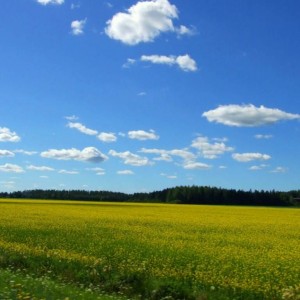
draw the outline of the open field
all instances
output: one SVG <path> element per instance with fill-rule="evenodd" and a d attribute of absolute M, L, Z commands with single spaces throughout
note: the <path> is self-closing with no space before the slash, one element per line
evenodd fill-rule
<path fill-rule="evenodd" d="M 58 293 L 53 296 L 48 295 L 48 299 L 110 299 L 124 296 L 129 299 L 282 299 L 283 289 L 300 284 L 300 209 L 272 208 L 140 204 L 74 202 L 25 200 L 4 200 L 0 201 L 0 299 L 42 299 L 47 286 Z M 17 283 L 22 287 L 23 298 L 17 298 Z M 109 297 L 101 295 L 100 290 L 115 296 Z"/>

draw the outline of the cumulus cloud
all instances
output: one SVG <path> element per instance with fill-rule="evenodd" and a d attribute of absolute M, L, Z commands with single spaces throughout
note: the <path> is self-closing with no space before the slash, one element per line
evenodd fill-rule
<path fill-rule="evenodd" d="M 77 116 L 73 115 L 69 116 L 65 116 L 65 120 L 66 119 L 70 121 L 74 121 L 79 119 Z"/>
<path fill-rule="evenodd" d="M 154 154 L 159 156 L 153 159 L 155 160 L 168 161 L 173 161 L 172 155 L 173 156 L 179 157 L 181 158 L 186 162 L 190 162 L 195 160 L 196 159 L 196 155 L 186 149 L 174 149 L 170 150 L 158 149 L 152 149 L 142 148 L 140 151 L 140 152 L 150 154 Z"/>
<path fill-rule="evenodd" d="M 80 173 L 77 171 L 70 171 L 62 169 L 63 170 L 61 170 L 57 173 L 62 174 L 76 175 Z"/>
<path fill-rule="evenodd" d="M 5 188 L 9 189 L 13 189 L 15 185 L 15 182 L 13 181 L 1 181 L 0 184 L 4 186 Z"/>
<path fill-rule="evenodd" d="M 98 132 L 99 131 L 88 128 L 84 125 L 78 122 L 70 122 L 66 125 L 70 128 L 74 128 L 81 132 L 82 133 L 89 135 L 97 135 L 97 137 L 100 141 L 107 142 L 114 142 L 118 139 L 117 138 L 115 133 L 108 132 L 110 133 L 102 132 L 98 133 Z"/>
<path fill-rule="evenodd" d="M 132 153 L 129 151 L 121 152 L 117 152 L 114 150 L 110 150 L 108 154 L 114 157 L 118 157 L 122 159 L 126 165 L 138 166 L 142 166 L 149 165 L 151 164 L 148 158 L 147 157 L 143 157 Z"/>
<path fill-rule="evenodd" d="M 25 172 L 22 167 L 19 166 L 15 164 L 11 164 L 7 163 L 3 165 L 0 165 L 0 172 L 15 173 L 23 173 Z"/>
<path fill-rule="evenodd" d="M 105 171 L 101 171 L 103 172 L 97 172 L 96 175 L 98 176 L 102 176 L 106 174 Z"/>
<path fill-rule="evenodd" d="M 230 126 L 243 127 L 252 127 L 264 125 L 271 124 L 278 122 L 282 120 L 291 120 L 300 119 L 300 115 L 285 112 L 278 109 L 267 108 L 263 106 L 257 107 L 251 104 L 247 105 L 224 105 L 212 110 L 203 113 L 202 117 L 206 117 L 209 122 L 214 122 L 219 123 Z"/>
<path fill-rule="evenodd" d="M 283 167 L 276 167 L 275 169 L 270 172 L 273 173 L 286 173 L 287 172 L 287 168 Z"/>
<path fill-rule="evenodd" d="M 211 165 L 205 164 L 206 163 L 194 162 L 189 162 L 183 165 L 184 169 L 193 170 L 207 170 L 211 168 Z"/>
<path fill-rule="evenodd" d="M 210 143 L 208 138 L 206 137 L 199 137 L 195 139 L 194 139 L 191 146 L 197 149 L 204 158 L 213 159 L 217 158 L 218 157 L 226 152 L 229 152 L 234 150 L 234 148 L 226 146 L 225 142 L 220 142 Z"/>
<path fill-rule="evenodd" d="M 258 171 L 263 169 L 267 167 L 267 165 L 263 164 L 259 165 L 252 166 L 248 169 L 250 170 L 253 171 Z"/>
<path fill-rule="evenodd" d="M 124 63 L 122 67 L 125 68 L 129 68 L 136 63 L 136 60 L 131 58 L 128 58 L 126 62 L 127 63 Z"/>
<path fill-rule="evenodd" d="M 85 32 L 83 30 L 86 23 L 87 19 L 82 19 L 84 20 L 75 20 L 71 22 L 71 33 L 74 35 L 81 35 Z"/>
<path fill-rule="evenodd" d="M 14 153 L 8 150 L 0 150 L 0 158 L 3 157 L 13 157 L 16 155 Z"/>
<path fill-rule="evenodd" d="M 158 140 L 159 138 L 159 137 L 155 132 L 154 130 L 150 130 L 149 132 L 142 130 L 138 130 L 134 131 L 130 131 L 128 132 L 128 136 L 130 139 L 145 140 Z"/>
<path fill-rule="evenodd" d="M 191 58 L 187 53 L 186 55 L 178 56 L 176 58 L 176 63 L 182 70 L 187 72 L 190 71 L 197 71 L 197 65 L 195 60 Z"/>
<path fill-rule="evenodd" d="M 90 129 L 86 127 L 86 126 L 78 122 L 70 122 L 66 125 L 70 128 L 72 128 L 76 129 L 82 133 L 89 135 L 96 135 L 99 133 L 96 130 Z"/>
<path fill-rule="evenodd" d="M 194 161 L 196 159 L 196 155 L 193 153 L 185 149 L 175 149 L 168 151 L 168 153 L 173 156 L 178 156 L 185 160 L 183 161 L 189 162 Z"/>
<path fill-rule="evenodd" d="M 160 174 L 160 175 L 169 179 L 177 179 L 177 175 L 170 175 L 163 173 Z"/>
<path fill-rule="evenodd" d="M 28 151 L 20 149 L 16 150 L 14 150 L 15 153 L 19 153 L 30 156 L 33 155 L 37 154 L 39 152 L 35 151 Z"/>
<path fill-rule="evenodd" d="M 116 172 L 118 173 L 116 174 L 121 175 L 132 175 L 135 173 L 133 171 L 129 170 L 121 170 Z"/>
<path fill-rule="evenodd" d="M 191 29 L 183 25 L 180 25 L 182 26 L 178 26 L 180 27 L 176 29 L 177 34 L 182 35 L 192 35 L 196 32 L 195 31 L 194 29 Z"/>
<path fill-rule="evenodd" d="M 50 167 L 44 166 L 38 166 L 30 165 L 26 167 L 28 170 L 39 171 L 54 171 L 54 169 Z"/>
<path fill-rule="evenodd" d="M 102 168 L 97 167 L 95 168 L 87 168 L 86 170 L 95 172 L 97 176 L 98 175 L 105 175 L 105 170 Z"/>
<path fill-rule="evenodd" d="M 260 134 L 256 134 L 254 137 L 257 139 L 269 139 L 273 138 L 273 135 L 266 135 Z"/>
<path fill-rule="evenodd" d="M 141 57 L 141 61 L 150 62 L 154 64 L 163 64 L 171 66 L 176 65 L 182 70 L 186 72 L 193 71 L 191 72 L 197 71 L 197 64 L 195 60 L 191 58 L 188 54 L 180 56 L 176 56 L 152 55 L 142 55 Z"/>
<path fill-rule="evenodd" d="M 60 5 L 64 3 L 64 0 L 37 0 L 38 3 L 44 5 L 52 4 L 55 5 Z"/>
<path fill-rule="evenodd" d="M 16 142 L 20 141 L 20 137 L 15 133 L 17 132 L 13 132 L 8 128 L 4 127 L 0 127 L 0 142 Z"/>
<path fill-rule="evenodd" d="M 80 8 L 80 4 L 76 4 L 72 3 L 71 6 L 71 8 L 72 10 Z"/>
<path fill-rule="evenodd" d="M 97 138 L 102 141 L 107 143 L 111 142 L 115 142 L 117 139 L 116 135 L 115 133 L 111 133 L 101 132 L 102 133 L 98 134 Z"/>
<path fill-rule="evenodd" d="M 232 153 L 232 158 L 237 161 L 242 162 L 248 162 L 256 160 L 263 160 L 263 161 L 271 159 L 271 156 L 266 154 L 256 153 L 234 153 L 233 155 Z"/>
<path fill-rule="evenodd" d="M 198 156 L 193 153 L 187 149 L 174 149 L 170 150 L 158 149 L 151 149 L 141 148 L 140 152 L 149 154 L 153 154 L 158 155 L 157 157 L 153 158 L 153 160 L 158 161 L 164 161 L 169 162 L 173 161 L 173 157 L 178 157 L 182 159 L 183 161 L 179 164 L 182 166 L 186 169 L 200 169 L 211 168 L 208 165 L 199 163 L 196 162 L 197 157 Z"/>
<path fill-rule="evenodd" d="M 150 149 L 142 148 L 140 151 L 140 152 L 150 154 L 159 155 L 152 160 L 161 161 L 167 161 L 169 162 L 173 160 L 169 152 L 171 152 L 166 150 L 160 149 Z"/>
<path fill-rule="evenodd" d="M 129 45 L 135 45 L 144 42 L 151 42 L 163 32 L 174 32 L 176 29 L 173 24 L 173 19 L 178 18 L 178 12 L 175 5 L 170 4 L 168 0 L 153 0 L 151 1 L 139 1 L 125 12 L 120 12 L 116 14 L 107 22 L 107 26 L 105 29 L 105 33 L 111 38 L 122 42 Z"/>
<path fill-rule="evenodd" d="M 107 2 L 105 3 L 108 8 L 112 8 L 113 6 L 113 4 L 109 2 Z"/>
<path fill-rule="evenodd" d="M 92 162 L 96 163 L 104 161 L 108 159 L 108 157 L 99 151 L 97 148 L 93 147 L 87 147 L 82 150 L 74 149 L 76 148 L 66 149 L 61 149 L 59 150 L 55 149 L 51 149 L 47 151 L 42 152 L 41 155 L 42 157 L 60 160 L 68 160 L 85 161 Z"/>

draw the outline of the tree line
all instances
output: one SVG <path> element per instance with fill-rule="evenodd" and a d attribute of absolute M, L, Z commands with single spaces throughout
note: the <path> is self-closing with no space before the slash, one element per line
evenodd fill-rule
<path fill-rule="evenodd" d="M 300 190 L 296 190 L 285 192 L 276 191 L 252 190 L 248 191 L 204 186 L 176 186 L 178 187 L 164 189 L 160 191 L 156 191 L 147 193 L 137 193 L 129 194 L 120 192 L 104 191 L 69 190 L 44 190 L 40 189 L 20 191 L 10 192 L 0 192 L 0 198 L 6 198 L 33 199 L 68 200 L 97 201 L 122 202 L 139 202 L 189 204 L 229 205 L 278 206 L 300 206 Z"/>

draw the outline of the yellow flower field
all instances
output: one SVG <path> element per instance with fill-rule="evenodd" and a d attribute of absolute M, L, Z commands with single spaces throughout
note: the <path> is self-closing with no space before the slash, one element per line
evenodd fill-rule
<path fill-rule="evenodd" d="M 274 208 L 177 205 L 106 203 L 25 200 L 0 200 L 0 268 L 9 268 L 40 277 L 46 275 L 61 282 L 102 290 L 131 298 L 150 299 L 192 299 L 282 299 L 283 290 L 300 284 L 300 209 Z"/>

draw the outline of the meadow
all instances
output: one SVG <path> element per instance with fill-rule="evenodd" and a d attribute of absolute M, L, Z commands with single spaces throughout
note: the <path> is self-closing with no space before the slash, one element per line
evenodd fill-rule
<path fill-rule="evenodd" d="M 106 203 L 28 200 L 9 200 L 1 199 L 0 204 L 0 299 L 127 299 L 163 299 L 167 300 L 178 299 L 199 300 L 214 299 L 299 299 L 300 269 L 300 209 L 290 208 L 240 207 L 234 206 L 208 206 L 122 203 Z"/>

